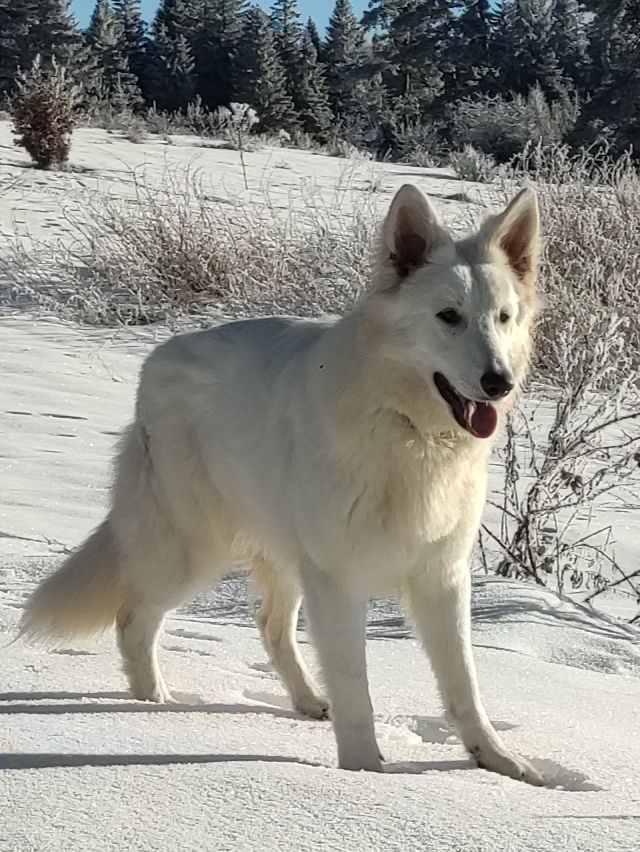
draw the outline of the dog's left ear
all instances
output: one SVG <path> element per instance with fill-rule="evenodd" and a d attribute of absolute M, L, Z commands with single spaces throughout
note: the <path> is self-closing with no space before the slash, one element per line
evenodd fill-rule
<path fill-rule="evenodd" d="M 537 196 L 534 190 L 526 188 L 519 192 L 502 213 L 489 219 L 483 226 L 479 235 L 487 240 L 488 245 L 496 245 L 504 252 L 512 269 L 523 283 L 533 286 L 536 278 L 540 245 L 540 217 Z"/>
<path fill-rule="evenodd" d="M 443 244 L 450 238 L 438 219 L 436 212 L 422 192 L 413 185 L 407 184 L 400 188 L 393 200 L 383 227 L 383 249 L 386 261 L 391 262 L 400 278 L 405 277 L 413 270 L 423 265 L 433 250 L 439 245 Z"/>

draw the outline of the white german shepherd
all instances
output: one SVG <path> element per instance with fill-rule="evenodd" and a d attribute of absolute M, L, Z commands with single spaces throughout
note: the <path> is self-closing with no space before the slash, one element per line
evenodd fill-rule
<path fill-rule="evenodd" d="M 369 292 L 344 319 L 316 321 L 276 318 L 234 322 L 211 330 L 178 336 L 154 350 L 143 366 L 134 421 L 124 437 L 116 467 L 111 510 L 106 520 L 29 599 L 22 623 L 24 635 L 68 637 L 116 625 L 125 669 L 134 697 L 157 702 L 172 700 L 158 668 L 156 645 L 164 614 L 228 572 L 233 560 L 249 559 L 265 595 L 258 619 L 266 648 L 297 709 L 315 718 L 326 717 L 328 708 L 307 671 L 296 643 L 296 621 L 302 595 L 325 680 L 342 769 L 381 771 L 365 663 L 365 611 L 368 598 L 399 591 L 405 596 L 431 661 L 448 716 L 478 766 L 535 784 L 542 781 L 535 768 L 503 745 L 481 704 L 470 640 L 470 556 L 485 501 L 488 456 L 498 423 L 525 374 L 530 352 L 539 234 L 539 217 L 535 193 L 524 189 L 501 214 L 488 219 L 473 236 L 456 242 L 442 226 L 427 199 L 413 186 L 403 186 L 394 199 L 384 225 L 375 275 Z"/>

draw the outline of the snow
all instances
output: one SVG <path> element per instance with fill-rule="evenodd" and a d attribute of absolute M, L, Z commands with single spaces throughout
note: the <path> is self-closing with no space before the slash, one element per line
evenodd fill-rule
<path fill-rule="evenodd" d="M 161 646 L 161 662 L 167 680 L 182 702 L 161 707 L 132 700 L 127 693 L 112 635 L 54 648 L 12 641 L 25 595 L 100 519 L 106 504 L 113 445 L 131 413 L 139 365 L 162 331 L 85 329 L 48 318 L 17 314 L 0 317 L 0 644 L 3 648 L 0 692 L 0 850 L 10 852 L 145 850 L 419 850 L 474 852 L 585 852 L 640 850 L 640 632 L 623 623 L 528 584 L 478 576 L 474 591 L 474 638 L 483 695 L 490 714 L 508 745 L 531 757 L 549 781 L 545 788 L 534 788 L 475 768 L 442 718 L 433 677 L 418 644 L 392 601 L 374 601 L 370 610 L 368 654 L 378 739 L 387 764 L 383 775 L 338 771 L 330 722 L 310 722 L 293 712 L 260 644 L 244 579 L 232 579 L 169 618 Z M 7 235 L 15 215 L 32 235 L 52 232 L 64 239 L 64 224 L 51 187 L 73 205 L 72 175 L 37 175 L 17 165 L 23 156 L 3 149 L 0 179 L 18 177 L 20 185 L 0 195 L 0 225 Z M 104 173 L 118 156 L 159 169 L 150 155 L 157 143 L 138 146 L 115 139 L 111 148 L 103 131 L 80 131 L 73 160 Z M 277 170 L 292 181 L 307 169 L 327 189 L 345 163 L 300 152 L 278 152 L 293 168 Z M 211 169 L 227 162 L 220 179 L 228 188 L 241 186 L 235 153 L 205 151 Z M 625 516 L 624 545 L 627 557 L 637 562 L 640 518 Z M 376 166 L 383 178 L 382 205 L 397 182 L 411 178 L 388 166 Z M 176 160 L 194 153 L 187 143 L 166 148 Z M 417 169 L 417 182 L 449 185 L 450 176 L 426 177 Z M 303 650 L 313 665 L 313 654 L 302 629 Z M 361 179 L 373 165 L 356 163 Z"/>
<path fill-rule="evenodd" d="M 169 145 L 158 137 L 149 136 L 144 142 L 133 144 L 120 136 L 97 129 L 79 129 L 74 133 L 71 157 L 72 171 L 43 173 L 30 168 L 27 153 L 12 145 L 13 136 L 8 122 L 0 120 L 0 235 L 7 238 L 16 233 L 29 241 L 57 240 L 70 245 L 78 236 L 72 221 L 81 214 L 87 198 L 102 195 L 111 199 L 134 200 L 136 190 L 135 179 L 151 188 L 166 186 L 168 176 L 183 177 L 188 172 L 203 181 L 212 203 L 242 202 L 256 206 L 266 206 L 287 216 L 293 211 L 302 212 L 311 205 L 329 217 L 347 215 L 354 206 L 367 204 L 381 212 L 387 207 L 393 194 L 405 181 L 415 182 L 437 202 L 444 218 L 450 221 L 460 217 L 460 205 L 455 196 L 465 190 L 478 201 L 482 195 L 473 186 L 460 183 L 450 170 L 441 168 L 415 168 L 400 164 L 374 163 L 364 159 L 348 160 L 297 150 L 265 147 L 245 154 L 248 190 L 245 186 L 239 153 L 192 137 L 173 136 Z"/>

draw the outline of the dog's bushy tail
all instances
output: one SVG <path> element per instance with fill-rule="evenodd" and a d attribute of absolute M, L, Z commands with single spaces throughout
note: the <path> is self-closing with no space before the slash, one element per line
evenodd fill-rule
<path fill-rule="evenodd" d="M 80 547 L 67 558 L 60 568 L 39 585 L 28 600 L 20 624 L 20 636 L 34 638 L 66 639 L 98 632 L 108 628 L 113 622 L 118 611 L 124 602 L 125 594 L 118 576 L 118 561 L 117 544 L 108 518 L 89 537 Z"/>

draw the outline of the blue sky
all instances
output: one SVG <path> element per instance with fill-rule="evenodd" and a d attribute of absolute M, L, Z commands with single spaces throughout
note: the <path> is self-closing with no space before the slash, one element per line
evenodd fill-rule
<path fill-rule="evenodd" d="M 297 0 L 303 22 L 311 15 L 320 27 L 325 27 L 336 0 Z M 83 28 L 88 22 L 96 0 L 72 0 L 71 6 L 77 20 Z M 157 0 L 142 0 L 143 12 L 147 20 L 151 20 L 158 4 Z M 361 14 L 368 5 L 368 0 L 352 0 L 352 4 L 357 14 Z M 261 4 L 267 8 L 270 4 L 270 0 L 260 0 Z"/>

